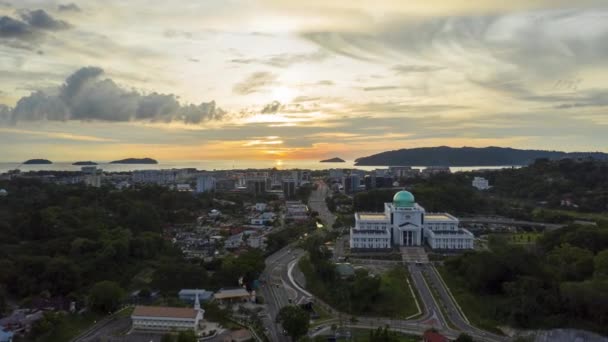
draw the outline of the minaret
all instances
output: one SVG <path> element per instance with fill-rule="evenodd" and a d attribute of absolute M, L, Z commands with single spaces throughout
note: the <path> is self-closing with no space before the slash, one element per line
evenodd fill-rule
<path fill-rule="evenodd" d="M 195 299 L 194 308 L 196 311 L 200 311 L 201 309 L 198 293 L 199 292 L 196 292 Z"/>

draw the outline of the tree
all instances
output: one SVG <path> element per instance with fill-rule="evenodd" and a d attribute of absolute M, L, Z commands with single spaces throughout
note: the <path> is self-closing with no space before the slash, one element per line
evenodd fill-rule
<path fill-rule="evenodd" d="M 608 249 L 597 254 L 594 259 L 594 263 L 595 275 L 599 277 L 608 277 Z"/>
<path fill-rule="evenodd" d="M 456 342 L 474 342 L 473 338 L 469 335 L 465 333 L 461 333 L 457 338 L 455 341 Z"/>
<path fill-rule="evenodd" d="M 290 337 L 295 341 L 300 337 L 305 335 L 309 328 L 309 314 L 298 306 L 290 305 L 291 306 L 286 306 L 281 309 L 277 317 L 277 321 L 281 324 Z"/>
<path fill-rule="evenodd" d="M 563 281 L 574 281 L 583 280 L 593 273 L 593 254 L 591 251 L 578 247 L 576 247 L 566 243 L 557 248 L 554 249 L 548 254 L 547 259 L 549 265 L 555 272 L 558 278 Z"/>
<path fill-rule="evenodd" d="M 168 332 L 161 337 L 161 342 L 174 342 L 174 336 Z"/>
<path fill-rule="evenodd" d="M 89 294 L 89 305 L 93 310 L 104 313 L 113 312 L 118 308 L 124 296 L 124 291 L 116 282 L 108 281 L 103 281 L 95 284 L 92 288 Z"/>
<path fill-rule="evenodd" d="M 177 338 L 177 342 L 197 342 L 197 339 L 193 331 L 189 330 L 187 331 L 180 331 Z"/>

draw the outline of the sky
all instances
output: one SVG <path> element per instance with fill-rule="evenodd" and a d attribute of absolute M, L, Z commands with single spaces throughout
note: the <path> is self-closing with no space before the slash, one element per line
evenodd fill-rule
<path fill-rule="evenodd" d="M 83 1 L 0 0 L 0 161 L 20 161 L 31 158 L 46 158 L 57 161 L 88 160 L 104 161 L 130 157 L 150 157 L 162 160 L 248 159 L 257 160 L 323 159 L 336 156 L 353 159 L 389 150 L 433 146 L 497 146 L 572 151 L 608 151 L 608 1 L 518 0 L 505 1 L 483 0 L 366 1 L 356 0 L 204 0 L 126 0 Z"/>

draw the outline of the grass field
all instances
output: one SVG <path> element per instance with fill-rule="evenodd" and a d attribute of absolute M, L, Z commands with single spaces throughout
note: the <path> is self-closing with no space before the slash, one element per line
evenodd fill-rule
<path fill-rule="evenodd" d="M 542 233 L 530 232 L 526 232 L 522 233 L 508 234 L 506 237 L 508 242 L 512 244 L 534 244 L 539 237 L 542 236 Z"/>
<path fill-rule="evenodd" d="M 355 315 L 373 316 L 399 318 L 405 318 L 417 313 L 417 307 L 410 291 L 406 284 L 409 276 L 408 272 L 404 268 L 396 267 L 381 275 L 381 279 L 378 298 L 373 304 L 372 310 L 365 312 L 349 312 L 349 307 L 343 303 L 337 302 L 336 296 L 332 294 L 334 290 L 330 285 L 326 284 L 316 275 L 315 271 L 308 258 L 302 258 L 299 264 L 300 269 L 305 276 L 308 290 L 335 308 L 340 309 L 344 312 Z M 340 280 L 340 282 L 349 282 L 346 280 Z"/>
<path fill-rule="evenodd" d="M 503 333 L 496 327 L 501 323 L 493 319 L 495 310 L 504 304 L 502 298 L 495 296 L 481 296 L 469 291 L 461 279 L 447 272 L 444 266 L 436 266 L 437 269 L 448 286 L 451 292 L 469 320 L 473 325 L 482 329 L 500 334 Z"/>

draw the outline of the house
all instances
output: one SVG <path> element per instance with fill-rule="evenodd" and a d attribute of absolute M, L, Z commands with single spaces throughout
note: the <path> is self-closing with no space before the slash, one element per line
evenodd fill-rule
<path fill-rule="evenodd" d="M 224 243 L 224 248 L 229 249 L 235 249 L 240 247 L 243 243 L 243 233 L 238 233 L 240 234 L 233 235 L 226 239 Z"/>
<path fill-rule="evenodd" d="M 449 342 L 449 339 L 435 331 L 429 330 L 427 330 L 423 335 L 423 342 Z"/>
<path fill-rule="evenodd" d="M 12 342 L 13 340 L 14 333 L 10 331 L 3 329 L 5 328 L 0 327 L 0 342 Z"/>

